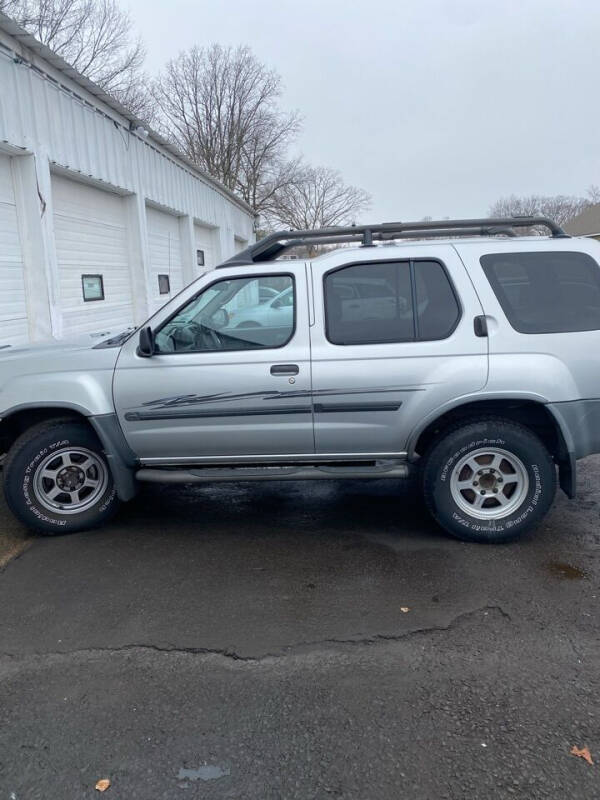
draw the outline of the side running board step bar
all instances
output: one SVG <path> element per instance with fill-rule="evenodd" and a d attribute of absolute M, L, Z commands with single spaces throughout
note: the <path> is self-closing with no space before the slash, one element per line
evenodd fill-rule
<path fill-rule="evenodd" d="M 180 469 L 142 468 L 136 474 L 137 479 L 144 482 L 169 483 L 196 483 L 251 480 L 255 481 L 324 479 L 385 478 L 404 479 L 409 477 L 412 472 L 410 463 L 404 462 L 375 462 L 372 466 L 362 465 L 343 466 L 323 465 L 276 466 L 254 467 L 237 467 Z"/>

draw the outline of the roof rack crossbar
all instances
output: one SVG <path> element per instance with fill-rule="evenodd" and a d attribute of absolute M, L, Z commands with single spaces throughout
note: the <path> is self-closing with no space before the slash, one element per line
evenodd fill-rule
<path fill-rule="evenodd" d="M 510 236 L 515 236 L 514 228 L 546 227 L 554 238 L 569 238 L 559 225 L 552 220 L 539 216 L 513 216 L 511 217 L 484 218 L 453 220 L 432 220 L 417 222 L 394 222 L 360 226 L 346 226 L 332 227 L 310 230 L 292 230 L 273 233 L 242 251 L 236 254 L 221 266 L 246 265 L 272 260 L 286 250 L 292 248 L 311 245 L 359 242 L 364 246 L 372 246 L 374 242 L 402 238 L 424 237 L 487 236 L 502 234 Z"/>

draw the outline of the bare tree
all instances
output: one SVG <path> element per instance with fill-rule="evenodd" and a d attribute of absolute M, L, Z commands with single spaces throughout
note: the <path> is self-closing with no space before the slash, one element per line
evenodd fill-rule
<path fill-rule="evenodd" d="M 195 46 L 169 62 L 155 83 L 154 94 L 161 116 L 161 129 L 197 164 L 241 196 L 260 212 L 273 195 L 296 171 L 296 162 L 287 162 L 286 155 L 288 147 L 299 131 L 300 121 L 297 113 L 285 113 L 280 109 L 281 77 L 257 60 L 248 47 L 229 48 L 215 44 L 205 48 Z"/>
<path fill-rule="evenodd" d="M 49 47 L 80 72 L 116 98 L 134 113 L 145 118 L 151 107 L 145 87 L 148 83 L 141 71 L 145 56 L 145 52 L 141 41 L 134 36 L 130 16 L 121 10 L 115 0 L 0 0 L 0 11 L 11 17 L 41 42 Z"/>
<path fill-rule="evenodd" d="M 596 204 L 600 203 L 600 186 L 593 184 L 588 187 L 588 188 L 586 193 L 589 199 L 590 204 Z"/>
<path fill-rule="evenodd" d="M 345 184 L 340 173 L 332 168 L 306 166 L 299 170 L 294 180 L 277 191 L 266 215 L 269 228 L 277 226 L 295 229 L 313 229 L 354 223 L 361 214 L 370 207 L 371 197 L 365 190 Z"/>
<path fill-rule="evenodd" d="M 547 216 L 562 226 L 579 214 L 591 203 L 589 199 L 582 197 L 560 195 L 552 196 L 544 196 L 538 195 L 522 196 L 512 195 L 498 200 L 489 208 L 489 216 L 499 217 L 519 215 L 532 216 Z"/>

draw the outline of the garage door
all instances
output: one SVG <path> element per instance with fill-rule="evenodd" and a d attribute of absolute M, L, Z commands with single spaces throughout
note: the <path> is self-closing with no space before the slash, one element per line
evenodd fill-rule
<path fill-rule="evenodd" d="M 235 253 L 238 253 L 244 250 L 248 247 L 248 241 L 240 238 L 236 236 L 234 240 L 234 245 Z"/>
<path fill-rule="evenodd" d="M 179 224 L 179 220 L 176 216 L 148 206 L 147 211 L 147 223 L 150 269 L 150 284 L 149 297 L 152 313 L 160 307 L 183 288 L 183 276 Z"/>
<path fill-rule="evenodd" d="M 212 229 L 206 227 L 196 223 L 194 226 L 195 231 L 196 253 L 196 263 L 197 275 L 201 275 L 205 272 L 214 268 L 216 265 L 215 261 L 216 255 L 214 243 L 214 234 Z"/>
<path fill-rule="evenodd" d="M 55 239 L 59 273 L 59 307 L 62 317 L 62 336 L 84 332 L 94 332 L 125 328 L 132 324 L 134 318 L 131 281 L 128 260 L 126 217 L 123 198 L 116 194 L 58 176 L 53 176 L 52 181 Z"/>
<path fill-rule="evenodd" d="M 13 184 L 9 157 L 0 156 L 0 347 L 4 345 L 24 343 L 28 338 L 28 330 L 22 257 L 13 189 Z"/>

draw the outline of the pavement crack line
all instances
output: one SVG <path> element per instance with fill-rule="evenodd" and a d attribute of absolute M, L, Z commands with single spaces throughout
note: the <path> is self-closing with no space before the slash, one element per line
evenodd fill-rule
<path fill-rule="evenodd" d="M 258 656 L 247 656 L 232 650 L 206 647 L 195 647 L 170 644 L 160 645 L 152 643 L 136 643 L 105 647 L 95 647 L 24 654 L 5 652 L 0 654 L 0 659 L 4 658 L 21 661 L 26 659 L 59 656 L 91 655 L 99 653 L 114 653 L 143 650 L 166 654 L 182 654 L 220 657 L 228 661 L 257 664 L 263 661 L 284 658 L 297 653 L 304 653 L 326 647 L 345 647 L 368 646 L 402 641 L 415 637 L 447 632 L 472 618 L 492 612 L 507 620 L 512 621 L 510 614 L 498 605 L 487 605 L 458 614 L 446 625 L 438 625 L 416 628 L 397 634 L 377 634 L 344 638 L 333 637 L 324 639 L 300 642 L 281 647 L 278 651 L 266 653 Z"/>

